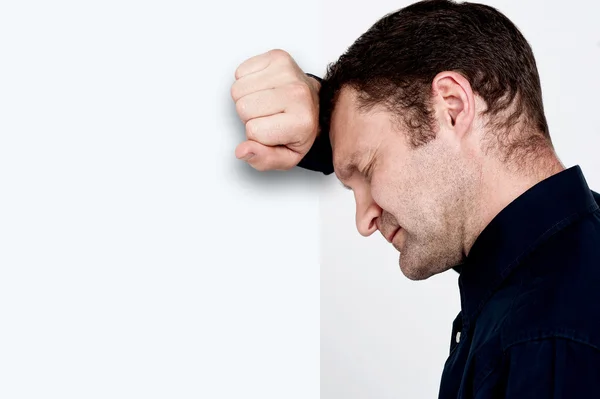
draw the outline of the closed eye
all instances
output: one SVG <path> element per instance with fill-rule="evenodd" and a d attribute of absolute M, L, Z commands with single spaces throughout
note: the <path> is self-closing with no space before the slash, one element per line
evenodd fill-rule
<path fill-rule="evenodd" d="M 373 162 L 369 164 L 365 170 L 364 173 L 365 178 L 368 183 L 371 183 L 372 175 L 374 168 L 374 162 Z"/>

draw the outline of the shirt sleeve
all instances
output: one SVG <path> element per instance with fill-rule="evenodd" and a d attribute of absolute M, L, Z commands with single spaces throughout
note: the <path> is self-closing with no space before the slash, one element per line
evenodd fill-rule
<path fill-rule="evenodd" d="M 332 149 L 329 137 L 329 132 L 327 128 L 327 124 L 323 123 L 324 115 L 320 115 L 319 118 L 320 130 L 318 135 L 310 150 L 297 165 L 298 167 L 318 172 L 321 172 L 326 175 L 330 175 L 334 172 L 332 156 Z M 307 75 L 312 77 L 319 81 L 322 85 L 324 84 L 323 79 L 307 72 Z M 323 91 L 323 85 L 321 89 Z"/>
<path fill-rule="evenodd" d="M 317 137 L 310 150 L 302 159 L 297 166 L 301 168 L 317 172 L 321 172 L 326 175 L 331 175 L 334 171 L 332 157 L 332 150 L 327 131 L 324 135 L 322 131 Z"/>
<path fill-rule="evenodd" d="M 525 398 L 548 399 L 600 398 L 600 351 L 597 347 L 569 339 L 552 337 L 538 340 L 529 341 L 512 346 L 506 352 L 505 386 L 500 390 L 505 392 L 502 397 L 508 399 Z"/>

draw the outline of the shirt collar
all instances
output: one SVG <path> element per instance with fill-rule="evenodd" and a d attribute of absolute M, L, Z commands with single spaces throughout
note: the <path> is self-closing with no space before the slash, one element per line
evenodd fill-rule
<path fill-rule="evenodd" d="M 577 165 L 560 172 L 538 183 L 517 198 L 496 215 L 476 239 L 464 263 L 456 269 L 460 271 L 459 282 L 463 323 L 464 329 L 475 319 L 485 304 L 508 276 L 521 262 L 523 258 L 550 236 L 580 216 L 596 210 L 598 206 L 579 166 Z"/>

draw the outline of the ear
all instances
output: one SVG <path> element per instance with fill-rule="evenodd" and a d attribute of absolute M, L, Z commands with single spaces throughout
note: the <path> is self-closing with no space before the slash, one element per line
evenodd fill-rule
<path fill-rule="evenodd" d="M 434 101 L 439 108 L 438 112 L 442 119 L 441 121 L 447 129 L 453 130 L 456 135 L 460 138 L 468 132 L 474 119 L 475 113 L 475 104 L 473 91 L 467 79 L 459 73 L 450 71 L 446 71 L 438 74 L 433 80 L 432 85 L 434 96 Z"/>

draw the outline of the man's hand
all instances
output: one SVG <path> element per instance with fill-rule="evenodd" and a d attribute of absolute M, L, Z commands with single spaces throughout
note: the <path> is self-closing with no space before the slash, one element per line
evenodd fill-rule
<path fill-rule="evenodd" d="M 247 161 L 251 166 L 260 171 L 273 170 L 288 170 L 296 166 L 309 151 L 317 136 L 319 128 L 319 95 L 320 83 L 303 72 L 289 54 L 282 50 L 276 49 L 247 59 L 235 71 L 235 82 L 231 88 L 231 95 L 235 103 L 238 115 L 245 124 L 247 140 L 238 145 L 235 152 L 237 158 Z"/>

